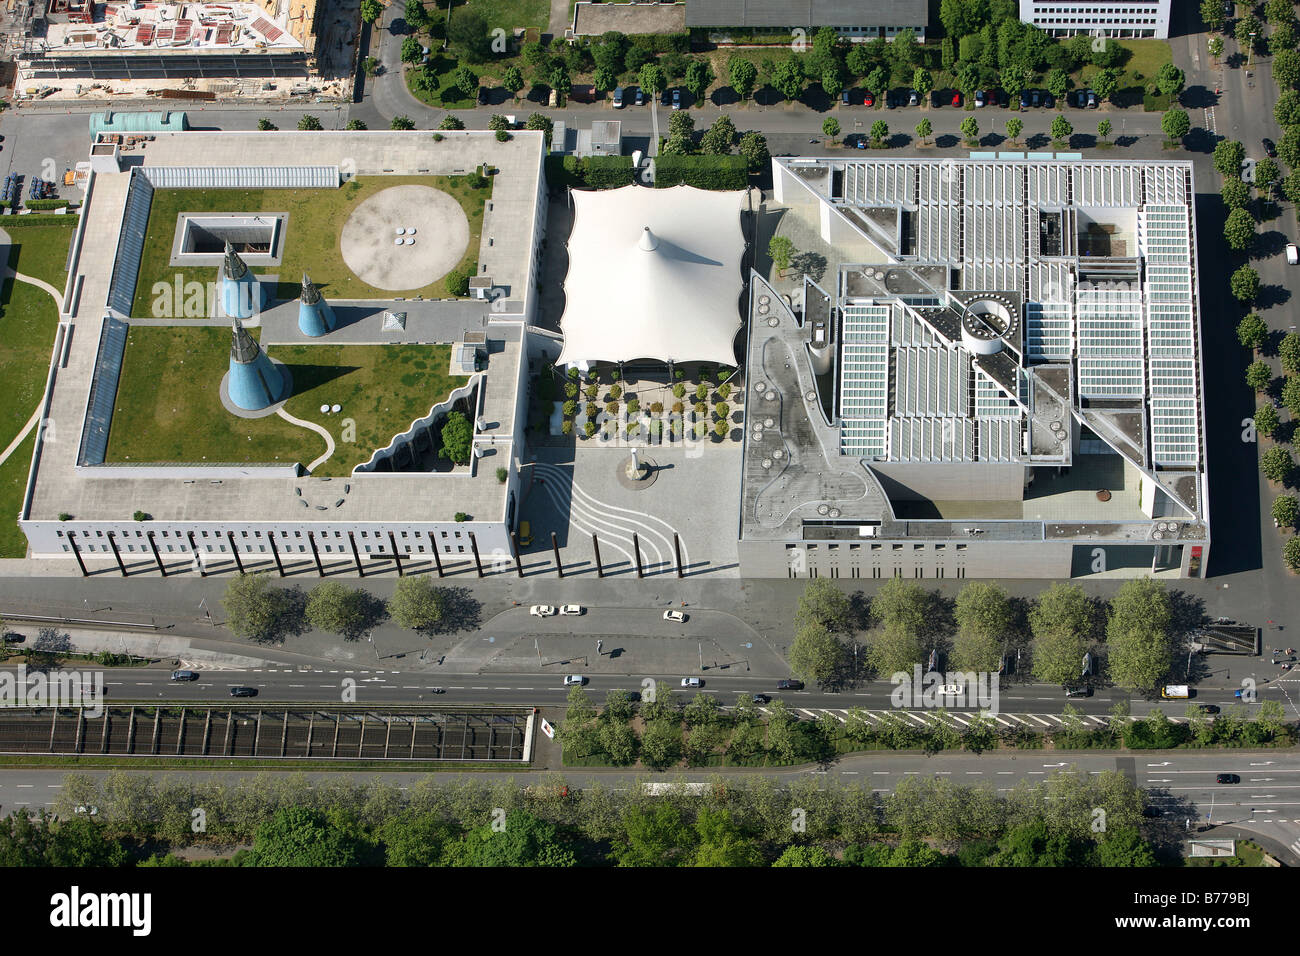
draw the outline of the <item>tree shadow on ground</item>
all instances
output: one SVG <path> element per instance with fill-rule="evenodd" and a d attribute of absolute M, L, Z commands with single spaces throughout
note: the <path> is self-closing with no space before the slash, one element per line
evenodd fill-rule
<path fill-rule="evenodd" d="M 478 628 L 481 621 L 482 603 L 473 596 L 468 588 L 462 587 L 443 587 L 445 602 L 442 620 L 428 631 L 432 634 L 445 634 Z"/>

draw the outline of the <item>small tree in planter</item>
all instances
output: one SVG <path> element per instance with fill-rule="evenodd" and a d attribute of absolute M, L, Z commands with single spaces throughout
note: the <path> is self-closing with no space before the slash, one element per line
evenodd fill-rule
<path fill-rule="evenodd" d="M 585 407 L 585 414 L 588 419 L 595 419 L 599 413 L 599 407 L 594 403 L 588 403 Z"/>
<path fill-rule="evenodd" d="M 504 483 L 507 481 L 509 473 L 507 468 L 503 467 L 498 467 L 496 470 L 496 477 L 500 483 Z"/>
<path fill-rule="evenodd" d="M 718 397 L 724 400 L 728 399 L 731 392 L 731 387 L 730 383 L 724 383 L 717 388 Z"/>
<path fill-rule="evenodd" d="M 576 414 L 577 410 L 577 403 L 571 399 L 564 402 L 562 408 L 562 413 L 564 418 L 569 419 L 573 418 Z"/>
<path fill-rule="evenodd" d="M 620 402 L 612 401 L 606 404 L 605 408 L 606 414 L 612 417 L 617 417 L 620 409 Z"/>
<path fill-rule="evenodd" d="M 585 388 L 584 395 L 589 402 L 595 402 L 598 397 L 598 384 L 592 383 Z"/>
<path fill-rule="evenodd" d="M 561 427 L 562 434 L 566 436 L 570 435 L 573 432 L 574 420 L 565 418 L 562 422 Z"/>
<path fill-rule="evenodd" d="M 695 390 L 695 396 L 697 400 L 703 402 L 708 398 L 709 392 L 709 386 L 702 381 Z"/>
<path fill-rule="evenodd" d="M 730 428 L 729 424 L 724 418 L 715 423 L 714 430 L 716 435 L 720 438 L 724 438 L 728 435 Z"/>
<path fill-rule="evenodd" d="M 71 520 L 72 516 L 70 513 L 64 512 L 60 512 L 58 516 L 58 521 L 65 522 Z"/>
<path fill-rule="evenodd" d="M 566 397 L 573 399 L 578 395 L 579 387 L 575 382 L 570 382 L 565 383 L 565 391 Z"/>
<path fill-rule="evenodd" d="M 680 381 L 685 377 L 685 372 L 681 369 L 674 369 L 674 379 Z"/>
<path fill-rule="evenodd" d="M 685 407 L 683 401 L 675 401 L 671 407 L 672 413 L 679 416 L 683 414 Z"/>
<path fill-rule="evenodd" d="M 152 520 L 152 515 L 141 510 L 138 510 L 133 513 L 133 519 L 138 522 L 142 522 Z"/>
<path fill-rule="evenodd" d="M 699 402 L 693 407 L 697 418 L 704 419 L 708 414 L 708 405 L 704 402 Z"/>
<path fill-rule="evenodd" d="M 632 438 L 638 431 L 640 426 L 638 422 L 632 422 L 627 425 L 626 434 L 628 438 Z"/>
<path fill-rule="evenodd" d="M 629 415 L 634 415 L 638 413 L 640 409 L 639 399 L 633 398 L 628 400 L 627 405 L 627 411 Z"/>
<path fill-rule="evenodd" d="M 720 420 L 724 421 L 728 420 L 731 409 L 728 403 L 724 402 L 719 402 L 715 407 L 715 411 Z"/>
<path fill-rule="evenodd" d="M 579 380 L 580 374 L 578 368 L 575 366 L 569 368 L 566 373 L 569 380 L 576 382 Z"/>
<path fill-rule="evenodd" d="M 664 409 L 663 403 L 656 401 L 650 405 L 650 412 L 657 416 L 662 414 Z"/>
<path fill-rule="evenodd" d="M 596 432 L 597 428 L 595 421 L 590 417 L 584 426 L 584 432 L 586 437 L 589 438 Z"/>
<path fill-rule="evenodd" d="M 615 384 L 610 387 L 608 395 L 609 400 L 616 401 L 622 397 L 623 391 L 622 386 Z"/>
<path fill-rule="evenodd" d="M 676 398 L 680 399 L 684 397 L 686 390 L 685 384 L 679 383 L 673 385 L 672 389 L 672 393 Z"/>
<path fill-rule="evenodd" d="M 454 520 L 457 522 L 463 522 L 467 521 L 471 517 L 466 513 L 462 512 L 458 512 L 454 514 Z"/>

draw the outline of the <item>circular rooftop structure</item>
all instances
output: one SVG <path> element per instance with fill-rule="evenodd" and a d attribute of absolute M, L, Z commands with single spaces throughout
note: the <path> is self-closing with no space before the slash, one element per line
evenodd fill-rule
<path fill-rule="evenodd" d="M 962 345 L 973 354 L 990 355 L 999 352 L 1003 346 L 1003 338 L 1016 327 L 1015 305 L 1009 298 L 998 295 L 987 295 L 966 304 L 961 323 Z"/>
<path fill-rule="evenodd" d="M 419 289 L 443 277 L 460 263 L 469 245 L 469 222 L 458 201 L 444 191 L 421 185 L 401 185 L 384 189 L 362 202 L 347 219 L 340 238 L 341 253 L 348 268 L 363 282 L 382 290 L 399 291 Z M 418 231 L 422 235 L 419 244 L 410 238 Z"/>

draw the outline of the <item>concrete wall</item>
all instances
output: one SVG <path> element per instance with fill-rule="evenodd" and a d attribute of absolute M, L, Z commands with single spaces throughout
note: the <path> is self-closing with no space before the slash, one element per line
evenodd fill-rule
<path fill-rule="evenodd" d="M 919 463 L 873 462 L 870 467 L 879 477 L 886 492 L 891 499 L 945 501 L 959 500 L 1018 501 L 1023 497 L 1024 467 L 1018 463 L 981 463 L 975 462 L 945 463 L 925 462 Z"/>

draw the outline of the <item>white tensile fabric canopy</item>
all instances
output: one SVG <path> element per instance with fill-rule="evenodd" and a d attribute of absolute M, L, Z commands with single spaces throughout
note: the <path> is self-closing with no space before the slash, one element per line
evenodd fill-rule
<path fill-rule="evenodd" d="M 662 189 L 631 185 L 619 189 L 571 192 L 575 219 L 568 245 L 569 267 L 564 286 L 567 304 L 560 323 L 565 343 L 557 364 L 570 365 L 650 359 L 668 362 L 704 361 L 735 365 L 734 339 L 741 325 L 738 299 L 743 286 L 740 265 L 745 246 L 740 216 L 746 202 L 746 191 L 709 191 L 683 185 Z"/>

